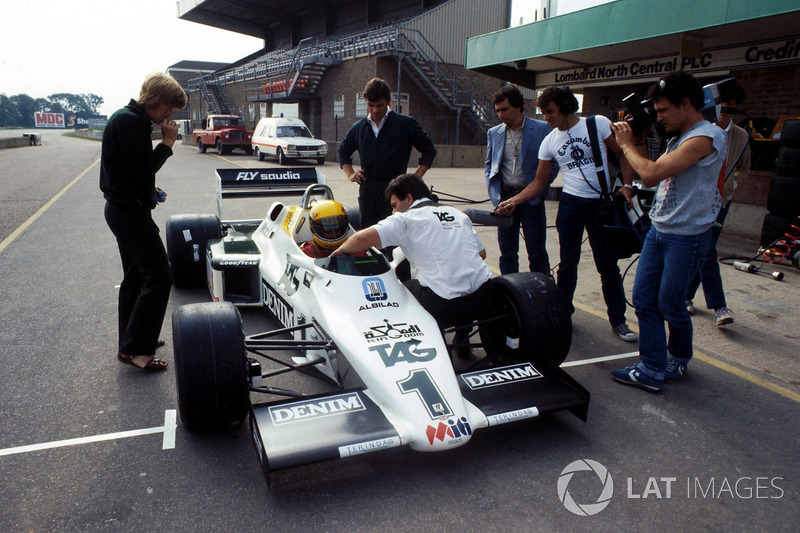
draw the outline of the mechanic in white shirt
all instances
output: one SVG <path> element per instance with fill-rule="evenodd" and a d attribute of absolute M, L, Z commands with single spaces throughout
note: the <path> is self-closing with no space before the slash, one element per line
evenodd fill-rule
<path fill-rule="evenodd" d="M 464 213 L 450 206 L 436 204 L 431 200 L 429 188 L 417 174 L 404 174 L 391 181 L 385 191 L 393 210 L 392 215 L 372 226 L 358 231 L 330 255 L 354 254 L 374 247 L 399 246 L 417 273 L 417 278 L 405 282 L 407 287 L 443 328 L 467 323 L 488 312 L 492 305 L 491 284 L 486 283 L 492 276 L 484 260 L 486 252 L 469 219 Z"/>

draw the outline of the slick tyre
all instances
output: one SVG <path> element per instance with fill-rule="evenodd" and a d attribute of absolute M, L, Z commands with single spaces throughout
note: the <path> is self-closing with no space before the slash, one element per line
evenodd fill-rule
<path fill-rule="evenodd" d="M 800 119 L 789 119 L 784 122 L 781 129 L 781 137 L 780 142 L 781 146 L 800 149 Z"/>
<path fill-rule="evenodd" d="M 219 219 L 216 215 L 203 214 L 199 215 L 173 215 L 168 218 L 166 224 L 166 245 L 174 286 L 184 288 L 194 288 L 203 286 L 207 283 L 206 260 L 206 243 L 212 239 L 218 239 L 222 237 L 222 231 Z"/>
<path fill-rule="evenodd" d="M 790 218 L 794 217 L 800 213 L 800 177 L 785 176 L 777 175 L 772 178 L 770 186 L 767 204 L 767 208 L 770 213 L 779 217 Z"/>
<path fill-rule="evenodd" d="M 800 177 L 800 148 L 793 148 L 786 146 L 782 146 L 778 152 L 776 162 L 776 169 L 778 174 L 788 176 Z"/>
<path fill-rule="evenodd" d="M 800 229 L 795 229 L 793 226 L 800 228 L 800 218 L 796 217 L 792 218 L 785 218 L 768 213 L 765 217 L 762 226 L 760 245 L 763 247 L 771 246 L 776 240 L 787 239 L 786 233 L 800 238 Z"/>
<path fill-rule="evenodd" d="M 535 365 L 541 363 L 560 365 L 567 357 L 571 343 L 572 329 L 571 316 L 567 302 L 551 278 L 541 273 L 530 272 L 503 275 L 494 279 L 494 287 L 496 298 L 496 314 L 497 318 L 481 329 L 481 338 L 487 350 L 497 356 L 496 361 L 500 364 L 509 364 L 529 361 Z"/>
<path fill-rule="evenodd" d="M 172 316 L 174 358 L 179 412 L 182 425 L 191 431 L 207 431 L 220 430 L 238 425 L 246 418 L 249 408 L 249 390 L 244 336 L 240 314 L 231 303 L 214 303 L 208 302 L 181 306 L 176 309 Z"/>

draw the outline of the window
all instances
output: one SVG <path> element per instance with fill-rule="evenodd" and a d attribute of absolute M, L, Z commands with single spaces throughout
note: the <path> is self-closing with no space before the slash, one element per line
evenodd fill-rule
<path fill-rule="evenodd" d="M 367 109 L 366 100 L 364 99 L 362 94 L 357 93 L 356 96 L 355 117 L 360 117 L 367 116 L 368 112 Z"/>
<path fill-rule="evenodd" d="M 333 118 L 341 118 L 345 117 L 344 112 L 345 94 L 338 97 L 334 97 L 333 108 Z"/>

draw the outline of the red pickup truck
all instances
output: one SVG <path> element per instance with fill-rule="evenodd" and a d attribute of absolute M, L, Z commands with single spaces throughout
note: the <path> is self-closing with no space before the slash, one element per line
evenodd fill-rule
<path fill-rule="evenodd" d="M 202 128 L 193 131 L 193 138 L 201 153 L 205 153 L 208 147 L 214 147 L 218 155 L 226 155 L 236 148 L 241 148 L 250 156 L 253 152 L 251 141 L 253 132 L 246 130 L 239 117 L 234 115 L 208 115 L 203 121 Z"/>

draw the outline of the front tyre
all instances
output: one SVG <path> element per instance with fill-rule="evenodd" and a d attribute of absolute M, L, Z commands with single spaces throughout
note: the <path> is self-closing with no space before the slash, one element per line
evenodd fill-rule
<path fill-rule="evenodd" d="M 233 304 L 208 302 L 181 306 L 176 309 L 172 316 L 174 357 L 179 412 L 182 424 L 190 431 L 205 431 L 222 429 L 240 424 L 246 418 L 249 407 L 249 390 L 244 335 L 240 314 Z"/>
<path fill-rule="evenodd" d="M 225 149 L 221 141 L 222 140 L 218 138 L 217 137 L 215 149 L 216 147 L 216 153 L 219 155 L 224 155 L 225 153 Z"/>
<path fill-rule="evenodd" d="M 287 159 L 282 149 L 283 148 L 278 147 L 277 151 L 278 163 L 279 165 L 284 166 L 288 163 Z"/>
<path fill-rule="evenodd" d="M 496 301 L 495 316 L 499 317 L 481 328 L 481 338 L 488 351 L 497 356 L 496 361 L 501 364 L 509 364 L 530 361 L 535 367 L 537 363 L 548 363 L 558 366 L 566 359 L 571 344 L 572 326 L 568 303 L 561 292 L 550 277 L 537 272 L 508 274 L 494 278 Z"/>

